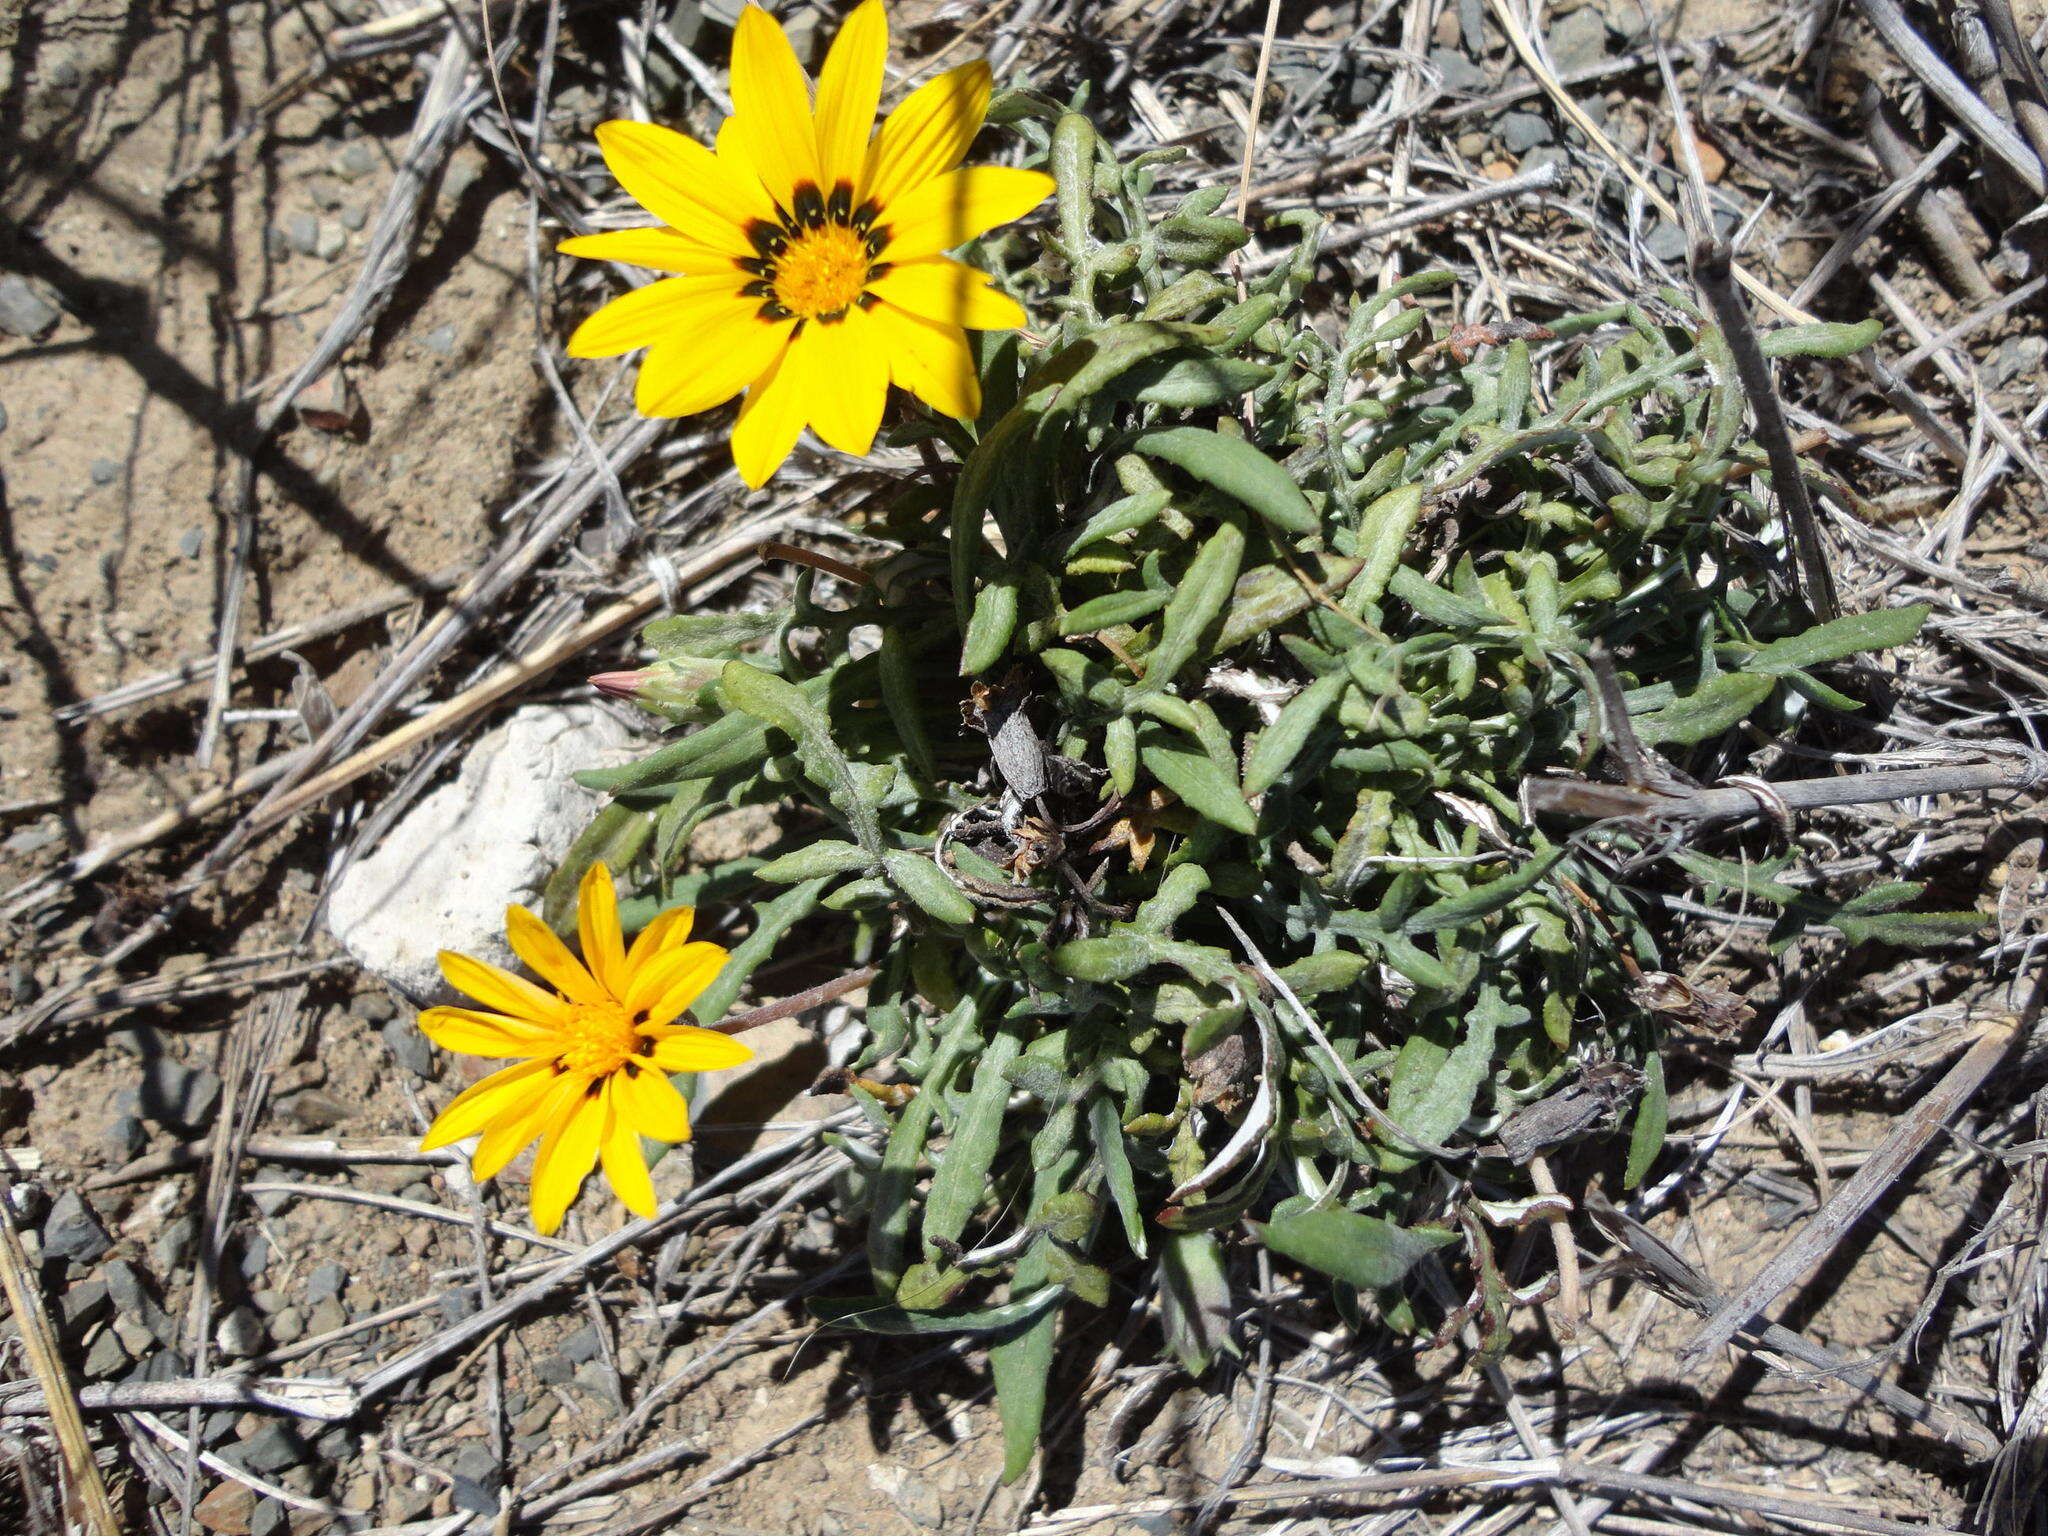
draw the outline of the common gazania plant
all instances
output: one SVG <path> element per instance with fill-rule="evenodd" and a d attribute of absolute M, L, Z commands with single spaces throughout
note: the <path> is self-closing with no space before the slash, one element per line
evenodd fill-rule
<path fill-rule="evenodd" d="M 1323 1274 L 1357 1312 L 1405 1328 L 1474 1322 L 1495 1343 L 1517 1298 L 1491 1251 L 1548 1136 L 1613 1131 L 1612 1179 L 1639 1178 L 1662 1147 L 1665 1109 L 1657 1046 L 1672 1016 L 1713 1012 L 1664 975 L 1642 882 L 1673 877 L 1523 807 L 1524 782 L 1597 762 L 1604 733 L 1589 700 L 1605 656 L 1636 738 L 1712 777 L 1742 765 L 1745 721 L 1769 737 L 1858 704 L 1823 675 L 1849 657 L 1910 639 L 1918 609 L 1813 623 L 1785 590 L 1725 342 L 1678 294 L 1491 331 L 1446 325 L 1450 273 L 1425 272 L 1349 305 L 1327 332 L 1310 321 L 1316 221 L 1293 216 L 1297 247 L 1242 286 L 1217 272 L 1250 238 L 1211 188 L 1152 212 L 1159 152 L 1120 164 L 1080 116 L 1016 95 L 994 107 L 1057 177 L 1056 227 L 984 239 L 974 259 L 1036 314 L 1043 345 L 1006 333 L 977 346 L 979 412 L 905 421 L 933 464 L 862 515 L 863 546 L 887 545 L 857 583 L 796 571 L 791 601 L 771 613 L 689 614 L 649 626 L 650 667 L 608 680 L 682 728 L 639 764 L 583 778 L 614 797 L 556 878 L 557 909 L 597 855 L 642 872 L 629 923 L 680 904 L 740 911 L 751 928 L 696 1008 L 710 1022 L 792 930 L 875 968 L 852 1086 L 874 1134 L 844 1141 L 867 1234 L 868 1287 L 816 1310 L 851 1329 L 986 1335 L 1014 1475 L 1036 1444 L 1060 1327 L 1109 1302 L 1113 1269 L 1154 1269 L 1166 1348 L 1193 1371 L 1230 1349 L 1229 1256 L 1250 1243 Z M 775 808 L 780 840 L 756 854 L 701 867 L 690 848 L 703 819 L 741 805 Z M 1807 889 L 1796 914 L 1881 939 L 1909 887 L 1843 905 Z M 1834 355 L 1869 342 L 1866 327 L 1777 331 L 1774 355 Z M 1599 1112 L 1544 1133 L 1522 1111 L 1568 1087 L 1598 1088 Z M 1458 1277 L 1453 1308 L 1413 1284 L 1425 1264 Z M 1680 850 L 1716 890 L 1741 872 Z M 1750 899 L 1786 904 L 1790 888 L 1763 882 Z"/>

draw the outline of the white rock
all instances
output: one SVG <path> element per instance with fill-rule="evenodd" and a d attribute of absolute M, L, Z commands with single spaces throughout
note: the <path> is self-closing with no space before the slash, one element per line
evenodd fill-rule
<path fill-rule="evenodd" d="M 328 904 L 329 931 L 359 964 L 423 1004 L 456 1001 L 439 972 L 435 953 L 444 947 L 514 969 L 518 964 L 504 937 L 504 910 L 509 903 L 535 904 L 547 877 L 602 804 L 600 797 L 573 783 L 574 772 L 615 765 L 633 756 L 631 734 L 612 717 L 589 706 L 531 706 L 518 711 L 472 746 L 456 780 L 429 793 L 372 851 L 345 871 Z"/>

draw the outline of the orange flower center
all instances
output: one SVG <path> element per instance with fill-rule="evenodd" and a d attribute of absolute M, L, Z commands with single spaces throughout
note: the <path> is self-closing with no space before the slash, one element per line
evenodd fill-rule
<path fill-rule="evenodd" d="M 854 209 L 851 184 L 841 181 L 828 198 L 810 183 L 796 188 L 793 210 L 783 212 L 778 223 L 757 219 L 747 230 L 757 255 L 738 259 L 736 264 L 753 278 L 741 291 L 762 300 L 761 318 L 773 322 L 799 320 L 837 321 L 852 306 L 863 301 L 868 282 L 888 271 L 888 264 L 875 260 L 889 240 L 889 230 L 876 224 L 879 209 L 871 202 Z"/>
<path fill-rule="evenodd" d="M 560 1032 L 564 1043 L 557 1059 L 566 1070 L 597 1077 L 615 1072 L 637 1056 L 642 1040 L 623 1007 L 615 1003 L 572 1005 Z"/>

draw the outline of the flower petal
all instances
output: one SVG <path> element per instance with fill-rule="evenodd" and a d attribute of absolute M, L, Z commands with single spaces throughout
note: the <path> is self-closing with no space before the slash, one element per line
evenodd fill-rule
<path fill-rule="evenodd" d="M 618 1077 L 606 1085 L 605 1122 L 599 1152 L 605 1177 L 623 1204 L 637 1215 L 649 1219 L 657 1214 L 657 1201 L 641 1145 L 641 1136 L 620 1108 L 617 1089 Z"/>
<path fill-rule="evenodd" d="M 870 312 L 887 341 L 892 381 L 913 393 L 939 413 L 967 420 L 977 419 L 981 411 L 981 395 L 977 369 L 963 329 L 934 323 L 884 302 Z"/>
<path fill-rule="evenodd" d="M 648 1059 L 665 1073 L 727 1070 L 752 1059 L 756 1053 L 753 1048 L 731 1035 L 687 1025 L 672 1025 L 646 1032 L 656 1040 Z"/>
<path fill-rule="evenodd" d="M 697 998 L 728 960 L 728 953 L 719 945 L 698 941 L 671 948 L 634 973 L 629 993 L 624 1000 L 627 1011 L 644 1025 L 665 1025 Z"/>
<path fill-rule="evenodd" d="M 888 240 L 878 259 L 897 264 L 937 254 L 1030 211 L 1055 189 L 1055 181 L 1045 173 L 1002 166 L 975 166 L 951 171 L 925 182 L 884 207 L 879 224 L 887 225 Z"/>
<path fill-rule="evenodd" d="M 543 1095 L 554 1070 L 551 1060 L 530 1060 L 496 1071 L 458 1094 L 433 1121 L 421 1143 L 421 1150 L 433 1151 L 476 1134 L 493 1120 Z"/>
<path fill-rule="evenodd" d="M 637 1133 L 658 1140 L 673 1143 L 689 1140 L 690 1131 L 687 1107 L 679 1092 L 662 1072 L 647 1067 L 632 1071 L 622 1071 L 614 1077 L 614 1091 L 620 1111 Z"/>
<path fill-rule="evenodd" d="M 783 351 L 772 368 L 748 388 L 731 440 L 735 464 L 745 484 L 754 489 L 764 486 L 792 451 L 805 423 L 808 398 L 800 373 L 796 347 L 792 345 Z"/>
<path fill-rule="evenodd" d="M 811 382 L 806 412 L 817 435 L 836 449 L 856 455 L 869 453 L 882 419 L 890 375 L 880 333 L 860 305 L 849 306 L 837 320 L 811 322 L 793 346 L 809 346 L 812 355 L 804 362 L 804 374 Z"/>
<path fill-rule="evenodd" d="M 671 228 L 659 225 L 599 232 L 571 237 L 558 243 L 556 249 L 564 254 L 683 274 L 721 273 L 732 269 L 732 256 L 690 239 Z"/>
<path fill-rule="evenodd" d="M 656 341 L 643 361 L 636 387 L 636 410 L 647 417 L 687 416 L 721 405 L 770 371 L 787 347 L 796 322 L 762 320 L 759 300 L 745 298 L 707 313 L 692 330 Z"/>
<path fill-rule="evenodd" d="M 665 950 L 685 943 L 693 925 L 694 909 L 689 907 L 673 907 L 658 913 L 635 938 L 627 954 L 625 965 L 628 977 L 627 997 L 631 992 L 631 977 Z"/>
<path fill-rule="evenodd" d="M 602 1004 L 611 1000 L 584 966 L 541 919 L 523 906 L 508 906 L 506 917 L 507 937 L 513 949 L 524 962 L 572 1002 L 589 1005 Z"/>
<path fill-rule="evenodd" d="M 982 125 L 991 93 L 992 75 L 986 61 L 975 61 L 947 72 L 914 91 L 890 113 L 868 148 L 865 173 L 855 201 L 876 200 L 887 215 L 892 200 L 961 163 Z"/>
<path fill-rule="evenodd" d="M 761 7 L 749 4 L 742 10 L 736 27 L 731 62 L 731 85 L 736 139 L 770 196 L 782 209 L 794 209 L 796 188 L 804 183 L 816 188 L 821 182 L 809 82 L 780 24 Z"/>
<path fill-rule="evenodd" d="M 819 78 L 816 108 L 817 150 L 825 189 L 843 181 L 855 188 L 861 179 L 879 100 L 889 42 L 887 20 L 882 0 L 865 0 L 846 19 L 829 52 Z"/>
<path fill-rule="evenodd" d="M 584 961 L 606 993 L 615 998 L 623 998 L 624 974 L 624 945 L 618 917 L 616 889 L 608 868 L 598 861 L 587 870 L 580 884 L 578 906 L 579 935 Z"/>
<path fill-rule="evenodd" d="M 685 238 L 734 256 L 754 254 L 745 226 L 757 219 L 774 220 L 775 211 L 763 191 L 704 146 L 672 130 L 649 123 L 618 119 L 598 125 L 595 133 L 610 172 L 636 201 Z"/>
<path fill-rule="evenodd" d="M 604 1127 L 604 1098 L 602 1092 L 588 1089 L 575 1097 L 548 1128 L 535 1159 L 530 1192 L 530 1207 L 536 1230 L 544 1236 L 557 1232 L 564 1214 L 595 1162 Z"/>
<path fill-rule="evenodd" d="M 758 301 L 743 300 L 738 290 L 750 279 L 737 270 L 706 276 L 677 276 L 657 281 L 614 298 L 585 319 L 572 334 L 565 349 L 571 357 L 592 358 L 614 356 L 669 338 L 691 339 L 704 324 L 727 312 L 750 315 L 759 308 Z"/>
<path fill-rule="evenodd" d="M 445 949 L 438 953 L 440 968 L 450 985 L 496 1012 L 550 1026 L 566 1016 L 564 1000 L 495 965 Z"/>
<path fill-rule="evenodd" d="M 528 1100 L 509 1108 L 486 1126 L 471 1159 L 471 1175 L 479 1181 L 494 1177 L 550 1126 L 563 1111 L 587 1091 L 589 1079 L 579 1074 L 560 1072 L 537 1089 Z"/>
<path fill-rule="evenodd" d="M 418 1020 L 419 1028 L 436 1044 L 455 1053 L 490 1058 L 529 1058 L 553 1055 L 557 1036 L 547 1027 L 502 1014 L 456 1007 L 436 1007 L 421 1013 Z"/>
<path fill-rule="evenodd" d="M 942 255 L 897 264 L 869 280 L 867 291 L 915 315 L 935 323 L 981 330 L 1004 330 L 1022 327 L 1028 318 L 1014 299 L 994 288 L 991 275 Z"/>

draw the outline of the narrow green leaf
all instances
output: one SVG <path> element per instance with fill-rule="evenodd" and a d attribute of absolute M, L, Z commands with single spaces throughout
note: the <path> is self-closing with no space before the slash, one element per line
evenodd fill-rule
<path fill-rule="evenodd" d="M 870 1269 L 879 1291 L 892 1293 L 903 1275 L 914 1208 L 911 1199 L 940 1095 L 946 1091 L 954 1074 L 968 1054 L 980 1045 L 978 1000 L 970 995 L 954 1008 L 941 1024 L 939 1041 L 916 1094 L 900 1111 L 885 1148 L 881 1165 L 870 1182 L 870 1214 L 867 1247 Z"/>
<path fill-rule="evenodd" d="M 1260 731 L 1247 761 L 1244 778 L 1245 795 L 1257 796 L 1277 782 L 1299 755 L 1315 731 L 1350 681 L 1348 673 L 1336 672 L 1314 680 L 1283 707 L 1276 718 Z"/>
<path fill-rule="evenodd" d="M 937 762 L 923 718 L 923 701 L 914 670 L 911 647 L 901 628 L 893 625 L 884 630 L 879 653 L 879 667 L 884 703 L 913 772 L 928 782 L 937 778 Z"/>
<path fill-rule="evenodd" d="M 937 1160 L 920 1229 L 926 1244 L 957 1242 L 972 1217 L 991 1196 L 988 1178 L 1000 1141 L 1004 1114 L 1012 1086 L 1005 1072 L 1021 1053 L 1021 1040 L 1009 1031 L 999 1031 L 984 1047 L 976 1064 L 972 1086 L 954 1121 L 952 1137 Z"/>
<path fill-rule="evenodd" d="M 1138 453 L 1167 461 L 1235 499 L 1279 529 L 1294 534 L 1310 534 L 1320 530 L 1320 519 L 1293 479 L 1279 464 L 1249 442 L 1205 429 L 1181 426 L 1148 433 L 1138 438 L 1132 448 Z"/>
<path fill-rule="evenodd" d="M 1709 739 L 1738 724 L 1769 696 L 1777 682 L 1770 676 L 1741 672 L 1724 672 L 1662 709 L 1633 719 L 1638 738 L 1645 744 L 1671 742 L 1690 745 Z"/>
<path fill-rule="evenodd" d="M 1286 564 L 1260 566 L 1244 574 L 1237 582 L 1226 617 L 1213 649 L 1221 655 L 1303 612 L 1317 597 Z M 1303 558 L 1299 564 L 1328 596 L 1335 598 L 1355 578 L 1365 563 L 1360 559 L 1323 553 Z"/>
<path fill-rule="evenodd" d="M 886 854 L 883 861 L 889 877 L 899 890 L 927 914 L 938 921 L 959 926 L 968 926 L 975 920 L 976 910 L 973 904 L 929 858 L 908 850 L 896 850 Z"/>
<path fill-rule="evenodd" d="M 962 644 L 960 676 L 976 676 L 994 667 L 1008 647 L 1016 629 L 1019 607 L 1019 590 L 1015 578 L 1006 574 L 993 579 L 976 593 L 971 614 Z"/>
<path fill-rule="evenodd" d="M 1048 1313 L 1063 1294 L 1060 1287 L 1047 1284 L 1017 1300 L 993 1307 L 949 1313 L 906 1310 L 879 1296 L 809 1300 L 807 1308 L 820 1323 L 875 1334 L 898 1336 L 936 1336 L 966 1334 L 1005 1334 L 1022 1329 Z"/>
<path fill-rule="evenodd" d="M 1410 915 L 1401 925 L 1401 931 L 1410 935 L 1466 926 L 1501 909 L 1542 880 L 1564 855 L 1565 847 L 1557 846 L 1540 852 L 1509 873 L 1465 892 L 1435 902 Z"/>
<path fill-rule="evenodd" d="M 788 620 L 787 612 L 729 613 L 679 615 L 647 623 L 641 633 L 642 642 L 664 659 L 691 658 L 715 658 L 728 655 L 743 645 L 759 642 L 775 634 Z"/>
<path fill-rule="evenodd" d="M 1106 1186 L 1121 1218 L 1127 1243 L 1135 1256 L 1145 1258 L 1148 1252 L 1146 1231 L 1138 1199 L 1133 1171 L 1116 1103 L 1106 1090 L 1098 1089 L 1090 1102 L 1088 1116 L 1091 1137 Z"/>
<path fill-rule="evenodd" d="M 1060 615 L 1056 624 L 1057 632 L 1063 637 L 1092 634 L 1119 624 L 1131 624 L 1165 607 L 1173 596 L 1172 591 L 1144 588 L 1129 588 L 1099 595 Z"/>
<path fill-rule="evenodd" d="M 1759 338 L 1761 350 L 1769 358 L 1795 357 L 1843 358 L 1872 345 L 1884 331 L 1881 322 L 1874 318 L 1854 323 L 1821 322 L 1788 326 L 1766 333 Z"/>
<path fill-rule="evenodd" d="M 1408 538 L 1420 517 L 1423 505 L 1423 488 L 1419 485 L 1402 485 L 1377 498 L 1360 514 L 1357 550 L 1367 564 L 1357 580 L 1346 595 L 1352 604 L 1379 601 L 1399 565 Z"/>
<path fill-rule="evenodd" d="M 1161 622 L 1158 642 L 1146 657 L 1142 691 L 1156 692 L 1167 687 L 1179 671 L 1197 654 L 1204 637 L 1231 596 L 1240 568 L 1247 538 L 1241 524 L 1225 520 L 1204 543 L 1174 589 Z"/>
<path fill-rule="evenodd" d="M 1633 1122 L 1623 1182 L 1624 1189 L 1634 1189 L 1647 1174 L 1664 1145 L 1668 1123 L 1668 1101 L 1661 1057 L 1653 1052 L 1646 1058 L 1643 1068 L 1644 1080 Z"/>
<path fill-rule="evenodd" d="M 1204 751 L 1187 749 L 1154 735 L 1152 741 L 1140 745 L 1140 758 L 1145 769 L 1196 812 L 1230 830 L 1248 835 L 1256 831 L 1257 819 L 1234 777 Z"/>
<path fill-rule="evenodd" d="M 832 737 L 830 720 L 824 708 L 803 689 L 741 660 L 727 662 L 719 687 L 729 706 L 779 729 L 796 743 L 805 775 L 831 798 L 863 848 L 878 857 L 883 849 L 874 809 L 864 794 L 848 760 Z"/>
<path fill-rule="evenodd" d="M 1442 1227 L 1402 1228 L 1379 1218 L 1338 1207 L 1278 1216 L 1254 1230 L 1268 1248 L 1363 1290 L 1379 1290 L 1398 1285 L 1417 1261 L 1456 1240 L 1456 1232 Z"/>
<path fill-rule="evenodd" d="M 822 840 L 771 859 L 756 870 L 757 877 L 772 883 L 789 884 L 871 868 L 875 861 L 871 853 L 855 844 L 840 840 Z"/>
<path fill-rule="evenodd" d="M 1810 628 L 1802 634 L 1777 640 L 1748 656 L 1742 663 L 1743 670 L 1777 676 L 1868 651 L 1885 650 L 1906 644 L 1916 636 L 1932 609 L 1924 603 L 1893 609 L 1846 615 Z"/>

